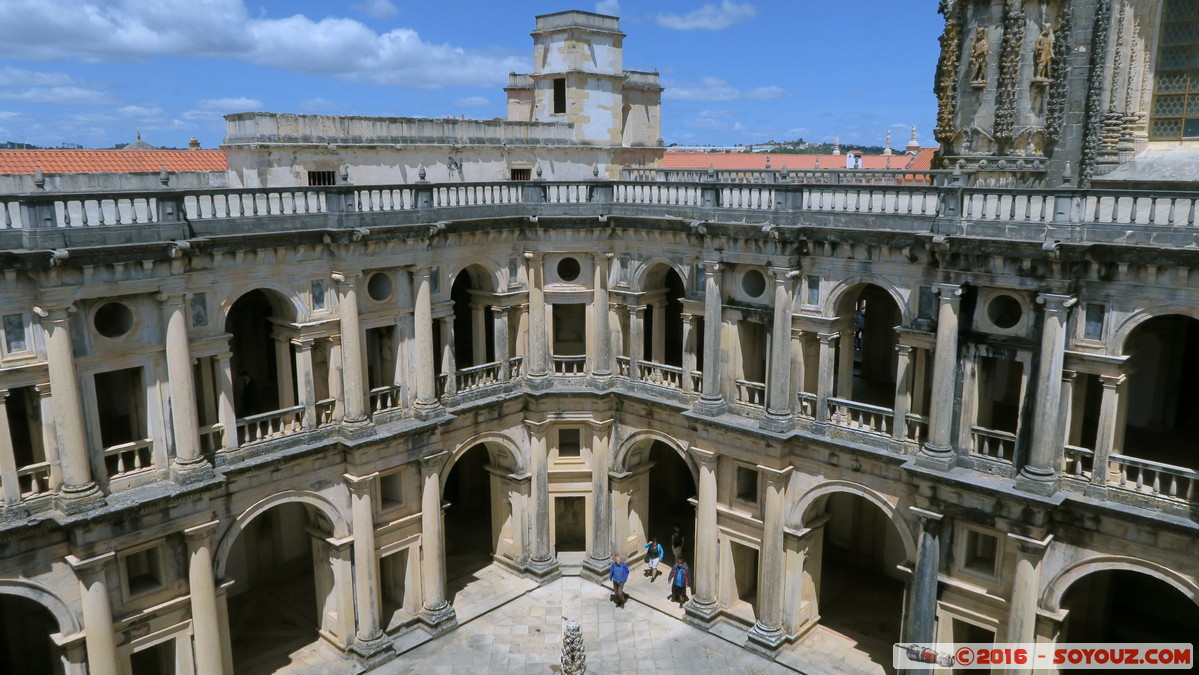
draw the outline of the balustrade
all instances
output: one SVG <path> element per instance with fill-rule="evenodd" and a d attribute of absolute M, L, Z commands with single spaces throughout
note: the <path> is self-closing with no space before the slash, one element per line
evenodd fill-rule
<path fill-rule="evenodd" d="M 152 452 L 153 438 L 145 438 L 104 448 L 103 454 L 106 468 L 109 479 L 122 477 L 153 468 L 153 459 Z"/>
<path fill-rule="evenodd" d="M 1188 501 L 1193 501 L 1196 497 L 1199 472 L 1190 469 L 1112 453 L 1109 457 L 1113 470 L 1108 483 L 1119 489 L 1148 494 L 1158 497 Z"/>
<path fill-rule="evenodd" d="M 386 385 L 371 389 L 368 395 L 369 406 L 372 413 L 375 413 L 402 407 L 402 386 L 398 385 Z"/>
<path fill-rule="evenodd" d="M 815 419 L 816 415 L 816 409 L 818 402 L 818 396 L 814 394 L 803 392 L 799 392 L 797 396 L 798 400 L 798 405 L 797 414 L 801 417 L 807 419 Z"/>
<path fill-rule="evenodd" d="M 623 377 L 630 377 L 631 371 L 630 361 L 629 357 L 621 356 L 616 356 L 617 370 L 617 375 Z"/>
<path fill-rule="evenodd" d="M 493 385 L 499 382 L 499 362 L 494 362 L 457 370 L 456 376 L 457 392 L 463 392 L 478 389 Z"/>
<path fill-rule="evenodd" d="M 755 382 L 737 379 L 735 381 L 735 393 L 737 402 L 752 407 L 761 408 L 765 408 L 766 384 Z"/>
<path fill-rule="evenodd" d="M 202 425 L 199 428 L 200 446 L 203 452 L 216 452 L 224 447 L 224 427 L 220 422 L 208 425 Z"/>
<path fill-rule="evenodd" d="M 303 406 L 294 406 L 274 411 L 248 416 L 237 420 L 238 438 L 240 446 L 297 433 L 302 430 Z"/>
<path fill-rule="evenodd" d="M 317 401 L 315 405 L 317 421 L 317 426 L 323 426 L 331 424 L 335 421 L 335 413 L 337 400 L 330 398 Z"/>
<path fill-rule="evenodd" d="M 927 417 L 913 413 L 908 413 L 906 417 L 906 426 L 905 439 L 913 442 L 918 446 L 924 443 L 928 436 L 929 421 Z"/>
<path fill-rule="evenodd" d="M 523 357 L 514 357 L 509 360 L 509 374 L 511 379 L 516 379 L 522 377 L 523 373 Z"/>
<path fill-rule="evenodd" d="M 892 409 L 838 398 L 828 398 L 830 420 L 833 424 L 885 436 L 890 436 L 893 413 Z"/>
<path fill-rule="evenodd" d="M 1013 433 L 973 426 L 971 431 L 972 437 L 972 444 L 971 453 L 1008 463 L 1013 461 L 1016 437 Z"/>
<path fill-rule="evenodd" d="M 39 462 L 18 468 L 16 474 L 22 500 L 49 494 L 51 490 L 50 482 L 51 466 L 49 462 Z"/>
<path fill-rule="evenodd" d="M 1062 475 L 1066 478 L 1088 482 L 1092 479 L 1094 463 L 1094 454 L 1093 450 L 1076 446 L 1064 445 L 1065 461 L 1064 471 Z"/>
<path fill-rule="evenodd" d="M 552 362 L 555 375 L 573 376 L 584 374 L 585 370 L 586 355 L 581 355 L 575 356 L 551 355 Z"/>
<path fill-rule="evenodd" d="M 661 386 L 677 389 L 682 389 L 683 370 L 677 367 L 645 361 L 639 363 L 639 377 L 642 381 Z"/>

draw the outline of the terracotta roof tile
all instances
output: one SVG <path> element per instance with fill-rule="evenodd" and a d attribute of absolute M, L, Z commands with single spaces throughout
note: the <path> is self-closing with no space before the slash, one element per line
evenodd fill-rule
<path fill-rule="evenodd" d="M 225 171 L 227 167 L 225 151 L 221 150 L 77 150 L 70 149 L 16 150 L 0 149 L 0 174 L 33 174 L 39 166 L 44 174 L 158 172 L 164 164 L 169 172 L 200 172 Z"/>

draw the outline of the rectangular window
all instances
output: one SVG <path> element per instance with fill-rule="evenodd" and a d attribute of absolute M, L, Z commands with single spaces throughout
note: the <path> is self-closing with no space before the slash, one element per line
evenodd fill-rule
<path fill-rule="evenodd" d="M 191 296 L 190 303 L 191 318 L 193 327 L 202 327 L 208 325 L 207 299 L 205 293 L 196 293 Z"/>
<path fill-rule="evenodd" d="M 527 168 L 520 169 L 514 168 L 510 170 L 510 180 L 517 181 L 526 181 L 531 180 L 531 169 Z"/>
<path fill-rule="evenodd" d="M 5 342 L 5 349 L 7 354 L 19 352 L 23 352 L 27 350 L 27 344 L 24 314 L 11 314 L 4 315 L 2 320 Z"/>
<path fill-rule="evenodd" d="M 581 457 L 581 433 L 580 429 L 563 428 L 558 431 L 558 453 L 559 457 Z"/>
<path fill-rule="evenodd" d="M 380 507 L 383 510 L 398 507 L 403 503 L 403 473 L 399 471 L 390 473 L 379 475 L 379 485 Z"/>
<path fill-rule="evenodd" d="M 820 289 L 821 277 L 814 275 L 809 275 L 807 278 L 807 305 L 820 305 Z"/>
<path fill-rule="evenodd" d="M 1156 140 L 1176 140 L 1199 137 L 1199 4 L 1191 0 L 1165 0 L 1160 29 L 1150 126 L 1150 138 Z"/>
<path fill-rule="evenodd" d="M 567 106 L 566 85 L 566 78 L 557 78 L 553 80 L 553 114 L 562 114 L 566 113 Z"/>
<path fill-rule="evenodd" d="M 163 567 L 161 545 L 156 545 L 124 555 L 122 559 L 128 592 L 132 596 L 159 588 L 163 585 L 162 571 Z"/>
<path fill-rule="evenodd" d="M 519 282 L 519 278 L 520 260 L 517 258 L 510 258 L 508 262 L 508 281 L 510 286 L 516 286 Z"/>
<path fill-rule="evenodd" d="M 1087 303 L 1085 307 L 1085 315 L 1083 335 L 1084 339 L 1095 340 L 1102 340 L 1103 328 L 1105 312 L 1105 306 L 1101 304 L 1091 303 Z"/>
<path fill-rule="evenodd" d="M 742 501 L 756 504 L 758 501 L 758 474 L 757 470 L 739 465 L 736 469 L 736 478 L 735 482 L 736 492 L 736 498 Z"/>
<path fill-rule="evenodd" d="M 326 308 L 326 289 L 324 280 L 319 279 L 311 281 L 311 288 L 312 304 L 313 310 L 322 310 Z"/>
<path fill-rule="evenodd" d="M 919 288 L 918 305 L 918 318 L 922 319 L 931 320 L 935 318 L 937 303 L 937 299 L 932 287 L 922 286 Z"/>
<path fill-rule="evenodd" d="M 997 557 L 997 545 L 998 541 L 995 536 L 974 530 L 967 530 L 966 550 L 963 565 L 965 569 L 990 576 L 994 576 Z"/>
<path fill-rule="evenodd" d="M 623 256 L 620 258 L 619 271 L 619 282 L 627 284 L 629 280 L 629 271 L 631 262 L 629 256 Z"/>
<path fill-rule="evenodd" d="M 307 171 L 308 186 L 332 186 L 336 184 L 336 171 Z"/>
<path fill-rule="evenodd" d="M 440 292 L 440 271 L 439 267 L 435 267 L 430 270 L 430 292 L 433 296 Z"/>

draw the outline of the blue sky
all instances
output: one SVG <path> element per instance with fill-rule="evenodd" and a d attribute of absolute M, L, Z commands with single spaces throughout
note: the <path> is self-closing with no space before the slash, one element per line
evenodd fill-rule
<path fill-rule="evenodd" d="M 136 130 L 151 144 L 183 147 L 193 135 L 209 148 L 218 146 L 225 134 L 221 114 L 248 111 L 399 116 L 491 118 L 506 115 L 504 87 L 508 71 L 530 72 L 534 15 L 574 8 L 621 16 L 627 69 L 658 70 L 664 83 L 663 136 L 666 143 L 740 144 L 802 137 L 810 141 L 880 144 L 891 129 L 896 147 L 906 144 L 911 126 L 917 125 L 921 143 L 931 145 L 936 106 L 931 90 L 941 24 L 934 0 L 762 0 L 699 2 L 672 0 L 604 0 L 597 2 L 458 0 L 437 3 L 402 0 L 54 0 L 0 0 L 0 139 L 51 146 L 70 141 L 94 148 L 132 140 Z"/>

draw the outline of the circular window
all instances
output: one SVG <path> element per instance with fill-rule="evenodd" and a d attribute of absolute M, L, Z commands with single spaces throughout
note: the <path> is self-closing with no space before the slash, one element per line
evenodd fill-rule
<path fill-rule="evenodd" d="M 994 325 L 1000 328 L 1011 328 L 1019 322 L 1023 313 L 1022 307 L 1018 300 L 1009 295 L 998 295 L 991 300 L 987 307 L 987 316 Z"/>
<path fill-rule="evenodd" d="M 766 282 L 765 278 L 759 270 L 751 270 L 742 276 L 742 289 L 749 297 L 758 297 L 762 295 L 766 287 Z"/>
<path fill-rule="evenodd" d="M 133 315 L 131 311 L 126 305 L 119 302 L 110 302 L 98 308 L 93 319 L 95 330 L 104 337 L 115 338 L 125 335 L 131 328 L 133 324 Z"/>
<path fill-rule="evenodd" d="M 581 267 L 578 260 L 571 257 L 560 259 L 556 268 L 558 278 L 565 282 L 571 282 L 576 280 L 579 276 L 581 272 Z"/>
<path fill-rule="evenodd" d="M 369 277 L 367 284 L 367 291 L 370 298 L 375 301 L 383 301 L 388 299 L 391 295 L 393 286 L 391 278 L 386 273 L 378 272 Z"/>

